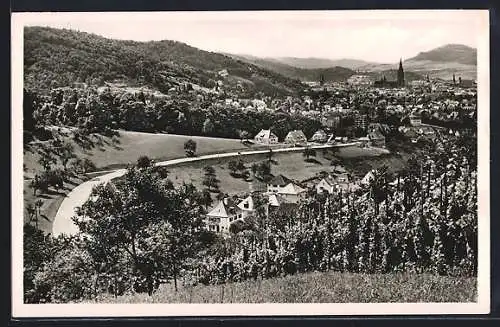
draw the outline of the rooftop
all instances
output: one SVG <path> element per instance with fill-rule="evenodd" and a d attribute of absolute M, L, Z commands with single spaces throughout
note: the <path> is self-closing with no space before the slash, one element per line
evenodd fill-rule
<path fill-rule="evenodd" d="M 272 180 L 268 182 L 268 184 L 273 185 L 285 186 L 286 185 L 292 182 L 292 180 L 280 174 L 280 175 L 275 176 Z"/>

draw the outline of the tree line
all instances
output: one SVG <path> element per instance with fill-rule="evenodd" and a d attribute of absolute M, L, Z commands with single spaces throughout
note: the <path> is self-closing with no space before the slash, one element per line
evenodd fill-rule
<path fill-rule="evenodd" d="M 307 137 L 311 137 L 321 126 L 320 121 L 298 115 L 292 115 L 278 112 L 245 110 L 223 106 L 215 103 L 186 100 L 146 99 L 144 93 L 140 92 L 136 94 L 128 93 L 124 91 L 113 93 L 107 88 L 100 92 L 95 89 L 90 89 L 83 92 L 75 89 L 55 89 L 50 96 L 42 96 L 30 90 L 24 90 L 24 101 L 25 130 L 29 131 L 37 126 L 52 125 L 76 126 L 87 133 L 97 133 L 108 134 L 117 129 L 146 132 L 161 132 L 177 134 L 233 138 L 247 138 L 256 134 L 262 129 L 271 128 L 280 139 L 284 139 L 289 130 L 298 129 L 303 130 Z"/>

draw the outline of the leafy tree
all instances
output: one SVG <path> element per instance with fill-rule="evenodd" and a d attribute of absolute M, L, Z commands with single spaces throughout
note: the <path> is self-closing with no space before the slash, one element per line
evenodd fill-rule
<path fill-rule="evenodd" d="M 205 172 L 204 177 L 202 184 L 208 188 L 211 191 L 217 192 L 219 189 L 219 181 L 216 177 L 216 173 L 214 168 L 211 166 L 205 166 L 204 169 Z"/>
<path fill-rule="evenodd" d="M 30 183 L 30 187 L 33 189 L 33 195 L 36 195 L 37 190 L 41 190 L 43 192 L 47 192 L 49 187 L 48 183 L 44 178 L 43 180 L 42 175 L 38 174 L 35 174 L 34 177 Z"/>
<path fill-rule="evenodd" d="M 132 286 L 138 292 L 147 292 L 151 294 L 158 286 L 160 280 L 173 278 L 176 288 L 178 277 L 187 259 L 195 255 L 199 248 L 198 238 L 202 225 L 201 214 L 202 210 L 198 195 L 192 186 L 185 185 L 178 189 L 168 189 L 151 166 L 141 169 L 132 166 L 127 172 L 122 182 L 113 187 L 109 185 L 97 187 L 93 192 L 94 201 L 89 200 L 82 206 L 74 220 L 82 234 L 89 236 L 84 246 L 95 261 L 104 267 L 101 271 L 102 277 L 109 275 L 121 275 L 125 278 L 130 272 L 133 277 Z M 125 260 L 131 268 L 129 272 L 118 269 L 120 260 Z"/>
<path fill-rule="evenodd" d="M 197 145 L 195 141 L 191 139 L 190 139 L 184 143 L 184 148 L 187 157 L 191 157 L 195 156 Z"/>
<path fill-rule="evenodd" d="M 205 188 L 205 189 L 202 190 L 201 199 L 201 204 L 203 204 L 207 210 L 208 208 L 213 202 L 211 195 L 210 190 Z"/>
<path fill-rule="evenodd" d="M 304 160 L 309 161 L 311 156 L 316 156 L 316 151 L 308 146 L 304 149 L 303 154 L 303 155 L 306 159 Z"/>
<path fill-rule="evenodd" d="M 72 144 L 68 142 L 64 142 L 61 146 L 55 149 L 57 152 L 63 165 L 64 169 L 67 169 L 68 162 L 72 159 L 76 157 L 75 153 L 74 152 L 74 148 Z"/>
<path fill-rule="evenodd" d="M 211 118 L 207 118 L 204 122 L 203 124 L 202 133 L 206 135 L 211 135 L 214 130 L 215 127 L 213 123 L 210 119 Z"/>
<path fill-rule="evenodd" d="M 270 163 L 272 160 L 274 153 L 272 149 L 269 149 L 268 153 L 267 154 L 268 162 Z"/>
<path fill-rule="evenodd" d="M 92 267 L 89 263 L 91 260 L 87 252 L 80 249 L 76 246 L 69 246 L 54 254 L 54 257 L 46 261 L 40 270 L 35 276 L 33 281 L 35 290 L 35 294 L 43 300 L 48 302 L 65 303 L 92 297 L 93 283 L 93 274 Z"/>
<path fill-rule="evenodd" d="M 259 172 L 259 168 L 260 168 L 258 163 L 252 163 L 251 168 L 251 170 L 254 175 L 254 176 L 258 174 Z"/>
<path fill-rule="evenodd" d="M 90 159 L 86 158 L 80 159 L 82 158 L 73 158 L 75 159 L 70 162 L 71 169 L 72 169 L 77 173 L 86 173 L 94 171 L 97 169 L 95 165 Z"/>
<path fill-rule="evenodd" d="M 271 166 L 269 162 L 267 161 L 262 161 L 259 165 L 258 174 L 262 177 L 260 178 L 266 179 L 270 176 L 271 172 Z"/>
<path fill-rule="evenodd" d="M 23 258 L 24 302 L 27 303 L 38 303 L 44 300 L 45 296 L 41 290 L 35 290 L 34 278 L 38 271 L 42 269 L 44 265 L 51 258 L 51 238 L 44 235 L 42 231 L 35 227 L 29 224 L 25 224 L 23 228 Z M 36 209 L 34 209 L 35 213 L 36 215 Z"/>
<path fill-rule="evenodd" d="M 250 133 L 248 131 L 244 130 L 240 130 L 238 133 L 240 138 L 241 143 L 242 142 L 246 140 L 250 137 Z"/>
<path fill-rule="evenodd" d="M 237 174 L 238 168 L 238 162 L 235 160 L 230 160 L 228 163 L 228 168 L 233 176 Z"/>
<path fill-rule="evenodd" d="M 38 163 L 45 169 L 43 170 L 48 171 L 51 169 L 52 165 L 57 163 L 57 159 L 54 156 L 51 150 L 46 148 L 42 148 L 39 152 L 40 158 L 39 156 Z"/>

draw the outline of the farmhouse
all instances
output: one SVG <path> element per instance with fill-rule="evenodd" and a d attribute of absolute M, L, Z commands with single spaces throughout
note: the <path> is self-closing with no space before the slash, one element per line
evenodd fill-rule
<path fill-rule="evenodd" d="M 335 182 L 330 178 L 323 178 L 316 186 L 316 190 L 318 194 L 325 193 L 323 192 L 327 192 L 332 195 L 335 189 Z"/>
<path fill-rule="evenodd" d="M 288 213 L 292 214 L 296 209 L 297 207 L 297 203 L 294 203 L 290 202 L 284 197 L 278 194 L 269 194 L 268 203 L 266 209 L 267 207 L 267 214 L 269 217 L 269 214 L 274 212 Z"/>
<path fill-rule="evenodd" d="M 323 130 L 319 130 L 315 132 L 311 139 L 312 143 L 313 142 L 325 143 L 328 139 L 328 136 Z"/>
<path fill-rule="evenodd" d="M 360 182 L 361 184 L 366 186 L 370 184 L 371 181 L 375 178 L 373 169 L 371 170 L 362 178 Z"/>
<path fill-rule="evenodd" d="M 278 137 L 273 133 L 269 130 L 261 130 L 254 138 L 254 140 L 256 143 L 269 145 L 270 144 L 277 144 L 278 142 Z"/>
<path fill-rule="evenodd" d="M 272 180 L 268 182 L 267 187 L 267 192 L 270 193 L 277 193 L 284 187 L 288 184 L 292 182 L 290 179 L 280 174 L 280 175 L 275 176 Z"/>
<path fill-rule="evenodd" d="M 231 198 L 225 198 L 217 204 L 206 216 L 206 223 L 208 230 L 216 232 L 228 232 L 230 224 L 234 221 L 238 219 L 242 218 L 242 211 Z"/>
<path fill-rule="evenodd" d="M 285 143 L 292 144 L 303 144 L 307 143 L 307 139 L 304 133 L 300 130 L 293 130 L 288 133 L 285 139 Z"/>
<path fill-rule="evenodd" d="M 306 189 L 303 188 L 293 183 L 290 183 L 285 186 L 278 191 L 278 194 L 288 202 L 291 203 L 297 203 L 301 200 L 305 198 L 306 193 Z"/>
<path fill-rule="evenodd" d="M 241 211 L 242 216 L 241 216 L 243 219 L 253 214 L 255 210 L 255 205 L 252 196 L 248 196 L 248 197 L 244 199 L 237 205 L 238 207 Z"/>

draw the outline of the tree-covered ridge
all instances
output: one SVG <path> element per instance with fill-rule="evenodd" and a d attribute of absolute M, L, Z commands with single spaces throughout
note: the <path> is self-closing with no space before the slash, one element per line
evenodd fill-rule
<path fill-rule="evenodd" d="M 106 81 L 120 80 L 135 84 L 147 85 L 165 92 L 171 87 L 185 82 L 213 88 L 213 82 L 221 78 L 217 73 L 222 70 L 227 70 L 230 78 L 226 78 L 224 82 L 229 87 L 235 87 L 238 80 L 249 91 L 270 94 L 288 94 L 296 92 L 301 85 L 299 81 L 290 79 L 248 63 L 236 60 L 224 55 L 200 50 L 180 42 L 170 41 L 161 41 L 139 42 L 108 39 L 97 35 L 69 30 L 43 27 L 26 27 L 24 33 L 24 66 L 26 87 L 46 92 L 52 88 L 72 85 L 75 81 L 100 86 Z"/>

